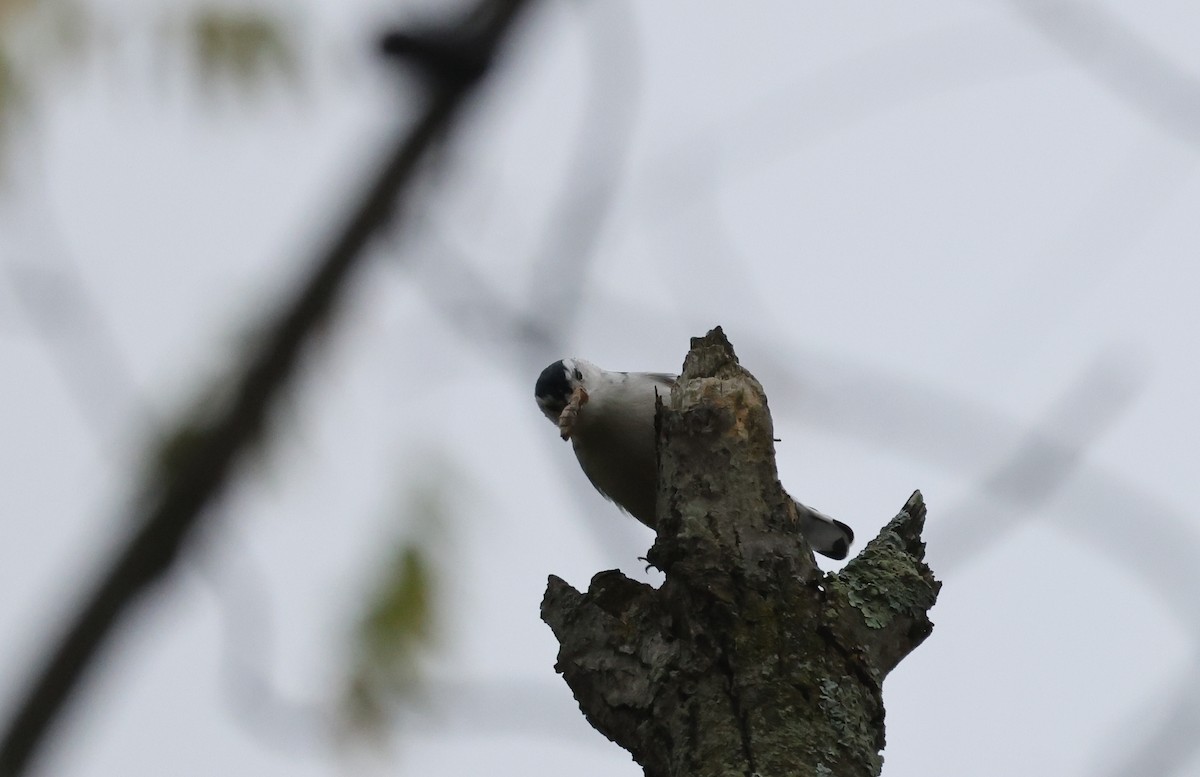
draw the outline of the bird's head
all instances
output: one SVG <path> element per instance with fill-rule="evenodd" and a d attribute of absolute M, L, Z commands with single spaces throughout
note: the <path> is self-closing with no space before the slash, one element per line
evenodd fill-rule
<path fill-rule="evenodd" d="M 535 398 L 540 409 L 552 422 L 557 423 L 573 392 L 579 386 L 591 391 L 600 382 L 603 372 L 599 367 L 585 360 L 576 358 L 567 358 L 555 362 L 546 367 L 539 376 L 535 385 Z"/>

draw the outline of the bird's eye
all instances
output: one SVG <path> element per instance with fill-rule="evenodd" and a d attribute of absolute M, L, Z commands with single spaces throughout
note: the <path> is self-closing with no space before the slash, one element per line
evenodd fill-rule
<path fill-rule="evenodd" d="M 577 381 L 581 381 L 583 376 L 581 372 L 577 367 L 574 371 L 574 377 Z"/>

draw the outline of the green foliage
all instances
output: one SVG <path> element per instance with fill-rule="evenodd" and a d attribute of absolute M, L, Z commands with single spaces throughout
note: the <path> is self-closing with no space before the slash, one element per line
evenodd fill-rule
<path fill-rule="evenodd" d="M 433 582 L 426 550 L 416 543 L 401 543 L 371 599 L 357 633 L 356 657 L 346 692 L 346 721 L 353 732 L 378 734 L 386 725 L 395 702 L 411 694 L 418 682 L 420 653 L 432 637 L 433 608 L 432 603 Z"/>
<path fill-rule="evenodd" d="M 400 520 L 410 529 L 407 537 L 397 542 L 384 564 L 370 593 L 354 637 L 353 657 L 344 694 L 343 727 L 352 735 L 382 740 L 400 707 L 411 701 L 419 691 L 423 662 L 436 636 L 437 604 L 436 542 L 449 518 L 444 496 L 450 486 L 450 476 L 443 471 L 430 476 L 427 470 L 423 475 L 414 475 Z"/>
<path fill-rule="evenodd" d="M 395 661 L 430 636 L 430 568 L 422 548 L 412 543 L 401 545 L 363 623 L 362 637 L 364 645 L 374 660 L 390 664 L 403 663 Z"/>
<path fill-rule="evenodd" d="M 25 91 L 20 77 L 6 47 L 0 44 L 0 131 L 7 131 L 13 116 L 22 104 Z"/>
<path fill-rule="evenodd" d="M 17 118 L 26 115 L 46 95 L 54 93 L 58 78 L 76 76 L 105 50 L 121 50 L 131 37 L 147 30 L 158 39 L 153 42 L 167 50 L 164 61 L 172 61 L 171 51 L 181 51 L 200 85 L 208 89 L 222 83 L 233 83 L 247 93 L 272 81 L 294 85 L 299 81 L 301 55 L 294 32 L 279 13 L 271 10 L 201 4 L 184 13 L 181 23 L 175 9 L 152 9 L 147 12 L 160 18 L 149 18 L 150 24 L 132 27 L 98 9 L 74 0 L 0 0 L 0 145 Z"/>
<path fill-rule="evenodd" d="M 84 44 L 84 32 L 89 18 L 83 7 L 72 0 L 0 0 L 0 143 L 4 140 L 18 118 L 27 112 L 38 89 L 48 82 L 48 76 L 63 66 L 77 63 Z"/>
<path fill-rule="evenodd" d="M 222 80 L 231 80 L 244 86 L 256 86 L 274 77 L 293 80 L 298 72 L 298 57 L 294 43 L 279 20 L 259 11 L 205 8 L 195 10 L 188 22 L 188 35 L 191 41 L 194 66 L 206 86 Z"/>

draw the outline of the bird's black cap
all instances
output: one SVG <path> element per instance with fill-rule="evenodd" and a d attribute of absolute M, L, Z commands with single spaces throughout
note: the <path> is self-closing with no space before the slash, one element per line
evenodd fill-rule
<path fill-rule="evenodd" d="M 572 390 L 568 380 L 568 375 L 566 367 L 563 361 L 559 360 L 546 367 L 539 376 L 535 385 L 535 397 L 542 406 L 561 412 L 569 400 Z"/>

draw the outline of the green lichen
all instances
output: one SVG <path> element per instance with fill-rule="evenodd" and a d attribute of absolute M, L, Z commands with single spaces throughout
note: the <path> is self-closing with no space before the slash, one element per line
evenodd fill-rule
<path fill-rule="evenodd" d="M 866 759 L 874 774 L 878 774 L 881 767 L 881 759 L 878 753 L 880 743 L 877 722 L 873 717 L 877 708 L 877 700 L 870 698 L 862 685 L 847 678 L 842 683 L 828 677 L 819 682 L 820 691 L 819 702 L 821 711 L 837 733 L 837 742 L 830 742 L 822 752 L 823 762 L 838 763 L 842 754 L 848 753 L 853 760 Z"/>
<path fill-rule="evenodd" d="M 850 604 L 860 611 L 867 626 L 874 629 L 885 628 L 895 616 L 919 617 L 930 609 L 936 600 L 937 588 L 923 564 L 904 552 L 901 539 L 886 533 L 878 540 L 873 542 L 841 573 L 828 579 L 827 586 L 840 590 Z"/>

